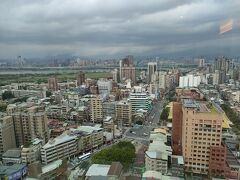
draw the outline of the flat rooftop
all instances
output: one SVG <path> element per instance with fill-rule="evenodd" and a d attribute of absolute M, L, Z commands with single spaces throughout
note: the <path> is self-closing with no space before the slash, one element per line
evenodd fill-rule
<path fill-rule="evenodd" d="M 196 108 L 197 110 L 197 112 L 204 113 L 224 113 L 220 106 L 213 102 L 207 102 L 209 101 L 202 102 L 198 102 L 190 98 L 183 98 L 182 101 L 183 106 L 186 108 Z"/>
<path fill-rule="evenodd" d="M 197 101 L 192 100 L 194 99 L 188 98 L 184 98 L 186 99 L 182 99 L 183 106 L 187 108 L 197 108 L 198 106 L 196 102 Z"/>
<path fill-rule="evenodd" d="M 86 174 L 87 177 L 96 176 L 107 176 L 110 168 L 112 166 L 110 165 L 96 164 L 92 164 L 94 165 L 91 165 Z"/>
<path fill-rule="evenodd" d="M 21 149 L 19 148 L 20 149 L 17 148 L 15 149 L 11 149 L 7 150 L 5 153 L 4 152 L 2 156 L 4 157 L 2 158 L 20 158 L 21 156 Z"/>
<path fill-rule="evenodd" d="M 53 161 L 53 162 L 48 164 L 48 165 L 42 167 L 42 172 L 43 174 L 54 170 L 58 168 L 62 165 L 62 160 L 61 159 L 59 160 Z"/>
<path fill-rule="evenodd" d="M 61 134 L 62 135 L 55 137 L 57 138 L 51 139 L 47 142 L 49 143 L 47 143 L 41 148 L 46 148 L 53 147 L 59 144 L 67 142 L 73 140 L 77 138 L 77 136 L 73 135 L 69 135 L 66 133 L 65 133 Z"/>

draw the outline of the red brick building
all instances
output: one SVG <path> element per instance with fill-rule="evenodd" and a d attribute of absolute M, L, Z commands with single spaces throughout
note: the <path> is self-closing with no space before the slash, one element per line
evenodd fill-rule
<path fill-rule="evenodd" d="M 172 142 L 173 154 L 176 155 L 182 155 L 182 104 L 179 102 L 174 102 L 173 105 L 173 109 L 172 126 Z"/>
<path fill-rule="evenodd" d="M 220 146 L 211 146 L 210 149 L 209 166 L 209 171 L 210 175 L 216 176 L 224 176 L 225 174 L 225 170 L 226 170 L 225 166 L 226 158 L 226 147 L 224 146 L 218 147 Z"/>
<path fill-rule="evenodd" d="M 240 177 L 240 164 L 237 159 L 229 148 L 226 147 L 226 145 L 222 145 L 221 147 L 213 147 L 215 146 L 210 147 L 209 172 L 210 175 L 216 177 L 222 176 L 223 177 L 233 179 L 239 179 Z"/>

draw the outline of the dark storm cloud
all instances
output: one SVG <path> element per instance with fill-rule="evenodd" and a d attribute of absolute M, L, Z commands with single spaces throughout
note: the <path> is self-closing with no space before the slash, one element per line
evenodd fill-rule
<path fill-rule="evenodd" d="M 71 53 L 76 55 L 93 56 L 117 56 L 126 54 L 143 55 L 180 54 L 184 53 L 198 55 L 204 55 L 204 52 L 214 54 L 223 53 L 224 48 L 229 49 L 233 48 L 235 53 L 239 47 L 240 20 L 239 13 L 240 4 L 238 0 L 228 0 L 224 1 L 214 0 L 149 0 L 145 1 L 133 0 L 88 0 L 84 1 L 74 0 L 41 0 L 37 1 L 27 0 L 16 1 L 10 0 L 2 0 L 0 6 L 1 15 L 0 18 L 0 55 L 3 57 L 14 57 L 18 55 L 29 56 L 35 56 L 53 55 L 61 53 Z M 231 17 L 234 21 L 234 25 L 238 31 L 229 32 L 228 34 L 219 35 L 218 29 L 221 22 Z"/>

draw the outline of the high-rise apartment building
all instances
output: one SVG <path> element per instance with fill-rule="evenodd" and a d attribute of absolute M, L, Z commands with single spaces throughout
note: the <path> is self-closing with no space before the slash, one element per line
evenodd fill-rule
<path fill-rule="evenodd" d="M 165 90 L 166 88 L 166 80 L 167 72 L 161 71 L 159 73 L 159 87 L 161 90 Z"/>
<path fill-rule="evenodd" d="M 157 62 L 150 62 L 148 63 L 147 76 L 147 82 L 150 83 L 154 80 L 152 78 L 153 74 L 157 71 Z"/>
<path fill-rule="evenodd" d="M 217 70 L 222 70 L 226 72 L 226 74 L 229 70 L 231 65 L 231 61 L 228 59 L 224 57 L 218 57 L 220 58 L 216 58 L 214 62 L 214 69 Z"/>
<path fill-rule="evenodd" d="M 90 118 L 91 122 L 96 123 L 102 123 L 103 119 L 103 113 L 102 98 L 101 100 L 100 96 L 96 95 L 92 95 L 90 98 Z"/>
<path fill-rule="evenodd" d="M 114 69 L 111 73 L 112 73 L 112 78 L 114 82 L 118 83 L 119 81 L 119 74 L 118 69 Z"/>
<path fill-rule="evenodd" d="M 123 101 L 119 101 L 116 105 L 116 119 L 118 127 L 122 128 L 123 126 L 127 126 L 131 125 L 132 121 L 132 114 L 131 107 L 131 103 L 130 103 L 126 101 L 122 100 Z"/>
<path fill-rule="evenodd" d="M 217 71 L 219 75 L 219 84 L 225 83 L 226 79 L 226 75 L 232 67 L 232 62 L 228 59 L 224 57 L 218 57 L 220 58 L 216 58 L 214 62 L 214 68 L 215 72 Z"/>
<path fill-rule="evenodd" d="M 85 73 L 81 71 L 80 71 L 77 76 L 77 86 L 79 86 L 85 83 Z"/>
<path fill-rule="evenodd" d="M 201 82 L 201 78 L 200 76 L 196 76 L 192 74 L 189 74 L 185 76 L 181 76 L 179 79 L 179 87 L 182 88 L 197 87 L 199 86 Z"/>
<path fill-rule="evenodd" d="M 226 79 L 226 75 L 225 71 L 219 70 L 215 70 L 215 71 L 212 75 L 212 84 L 215 85 L 221 84 L 225 83 Z"/>
<path fill-rule="evenodd" d="M 52 90 L 53 91 L 57 91 L 58 89 L 58 85 L 57 78 L 54 76 L 52 76 L 48 78 L 48 89 Z"/>
<path fill-rule="evenodd" d="M 6 116 L 2 118 L 0 118 L 0 158 L 2 158 L 2 154 L 8 150 L 8 149 L 15 148 L 16 146 L 15 136 L 14 129 L 13 120 L 11 116 Z"/>
<path fill-rule="evenodd" d="M 17 146 L 25 145 L 26 144 L 30 143 L 33 139 L 38 138 L 42 140 L 44 144 L 48 141 L 49 137 L 49 131 L 47 123 L 48 119 L 46 113 L 41 108 L 37 106 L 34 106 L 29 108 L 22 110 L 24 111 L 19 111 L 11 112 L 11 114 L 8 114 L 13 117 L 14 127 L 16 139 Z"/>
<path fill-rule="evenodd" d="M 136 83 L 136 70 L 133 63 L 133 57 L 131 56 L 127 56 L 127 57 L 121 60 L 120 63 L 120 80 L 122 81 L 126 81 L 124 80 L 130 79 L 133 84 Z"/>
<path fill-rule="evenodd" d="M 182 102 L 182 150 L 185 163 L 185 170 L 189 172 L 200 174 L 208 174 L 209 165 L 210 149 L 212 146 L 217 147 L 221 147 L 221 139 L 223 116 L 221 111 L 216 105 L 209 103 L 205 102 L 198 103 L 191 99 L 183 99 Z"/>
<path fill-rule="evenodd" d="M 116 101 L 105 101 L 107 102 L 103 102 L 102 106 L 103 104 L 103 115 L 104 117 L 111 116 L 113 119 L 116 115 L 116 111 L 115 113 L 116 105 Z"/>

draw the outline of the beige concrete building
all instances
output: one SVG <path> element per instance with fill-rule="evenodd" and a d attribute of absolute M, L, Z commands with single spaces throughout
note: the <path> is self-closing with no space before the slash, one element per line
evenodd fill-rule
<path fill-rule="evenodd" d="M 90 120 L 94 123 L 102 123 L 103 119 L 103 112 L 102 99 L 99 97 L 101 96 L 93 95 L 90 98 Z"/>
<path fill-rule="evenodd" d="M 123 100 L 124 101 L 119 101 L 116 105 L 116 119 L 118 127 L 127 126 L 131 125 L 132 121 L 132 108 L 131 103 Z"/>
<path fill-rule="evenodd" d="M 12 148 L 16 148 L 16 144 L 14 130 L 13 120 L 11 116 L 6 116 L 2 118 L 0 118 L 0 159 L 2 155 L 2 154 L 7 151 L 7 150 Z"/>
<path fill-rule="evenodd" d="M 44 145 L 41 150 L 41 155 L 42 163 L 44 164 L 48 164 L 56 160 L 60 159 L 69 158 L 74 155 L 77 154 L 78 147 L 77 146 L 77 136 L 71 135 L 70 136 L 68 132 L 66 132 L 61 135 L 53 139 L 50 139 L 47 144 Z"/>
<path fill-rule="evenodd" d="M 41 140 L 36 138 L 37 139 L 32 140 L 31 144 L 27 145 L 28 146 L 23 146 L 21 153 L 22 163 L 27 164 L 31 164 L 40 160 L 41 154 L 42 141 Z"/>
<path fill-rule="evenodd" d="M 87 151 L 93 149 L 97 148 L 103 145 L 103 140 L 104 142 L 103 135 L 103 128 L 90 126 L 80 126 L 78 127 L 70 130 L 72 134 L 78 137 L 78 153 Z"/>
<path fill-rule="evenodd" d="M 20 110 L 22 111 L 17 111 L 20 109 L 16 108 L 16 112 L 11 109 L 9 109 L 9 115 L 12 115 L 13 119 L 17 146 L 19 146 L 27 144 L 31 142 L 31 140 L 36 139 L 34 138 L 39 138 L 43 140 L 43 143 L 47 142 L 49 138 L 49 130 L 47 125 L 47 121 L 48 121 L 46 113 L 38 106 L 34 106 L 27 108 Z"/>
<path fill-rule="evenodd" d="M 69 158 L 80 153 L 82 153 L 99 147 L 103 145 L 103 128 L 88 126 L 78 126 L 80 127 L 70 129 L 69 131 L 66 131 L 61 135 L 53 139 L 50 139 L 47 144 L 44 145 L 41 149 L 41 156 L 42 162 L 43 164 L 47 164 L 56 160 L 60 159 Z"/>
<path fill-rule="evenodd" d="M 205 103 L 201 102 L 201 103 L 196 102 L 191 99 L 183 99 L 182 102 L 183 106 L 182 107 L 183 116 L 182 127 L 182 150 L 185 163 L 185 170 L 195 173 L 208 174 L 209 163 L 210 147 L 212 146 L 217 147 L 217 146 L 221 147 L 221 135 L 222 129 L 221 127 L 223 119 L 222 113 L 220 108 L 213 104 L 205 102 Z"/>

